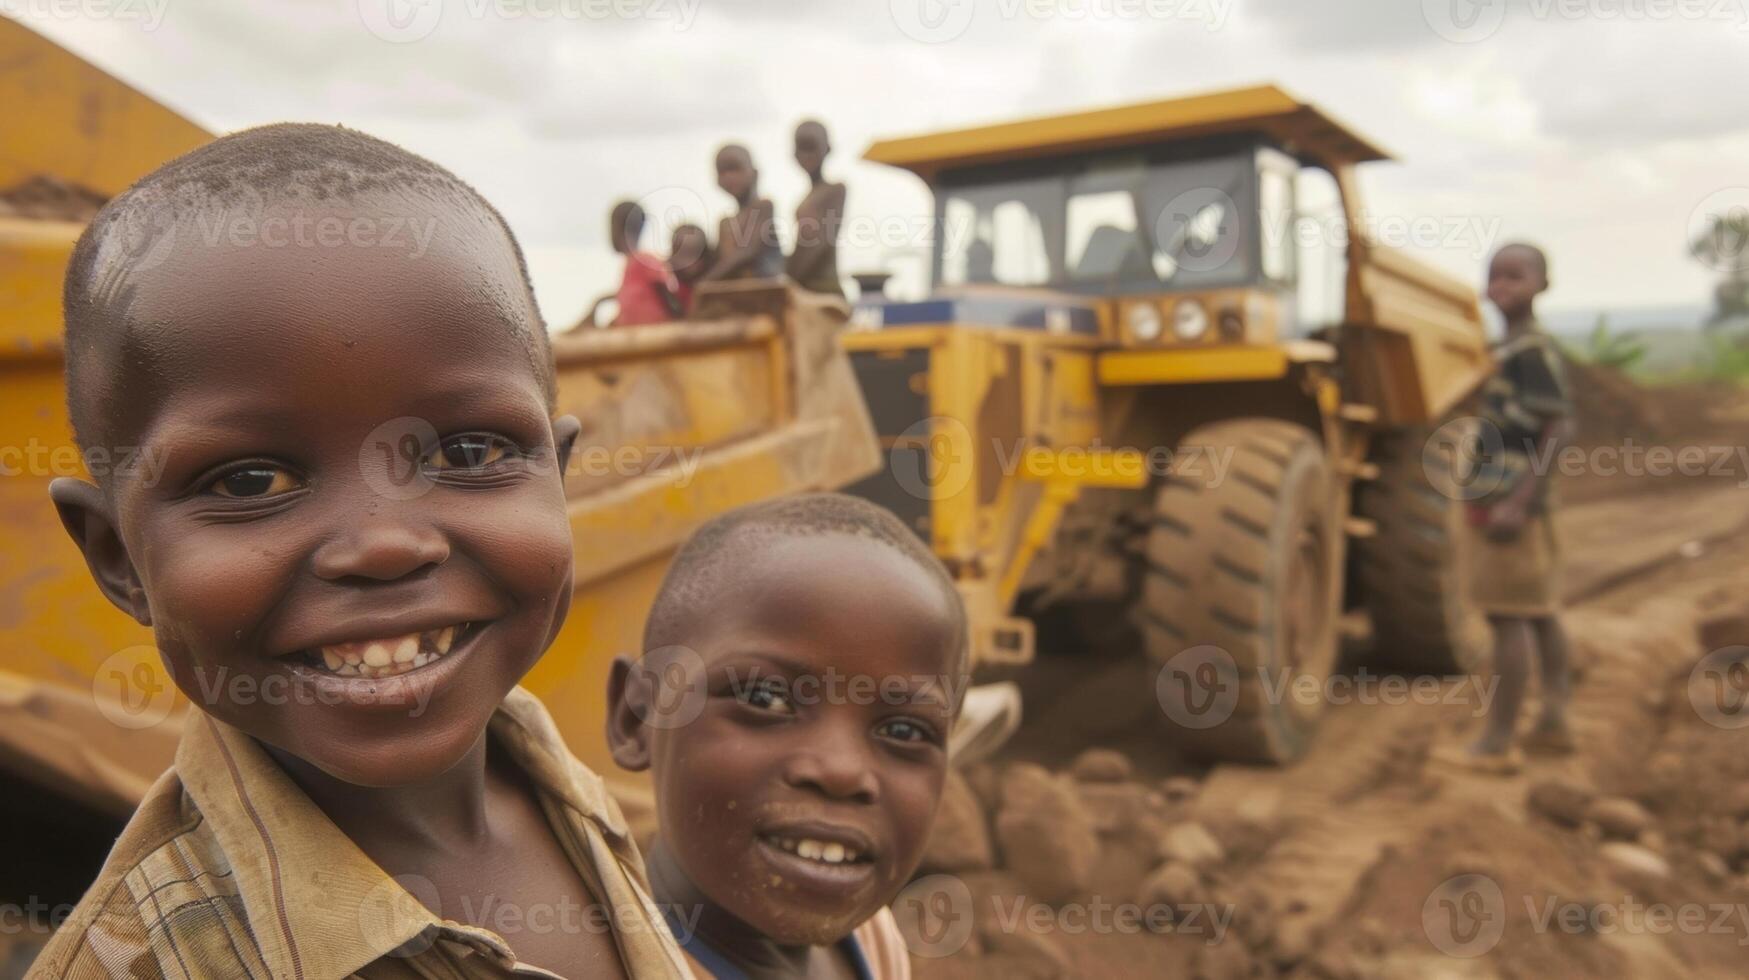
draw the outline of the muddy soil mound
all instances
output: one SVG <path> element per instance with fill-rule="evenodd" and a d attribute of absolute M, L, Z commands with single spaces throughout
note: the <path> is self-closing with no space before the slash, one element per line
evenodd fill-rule
<path fill-rule="evenodd" d="M 1111 748 L 1092 748 L 1057 771 L 1028 762 L 982 763 L 959 775 L 920 878 L 894 907 L 916 942 L 918 975 L 926 980 L 963 978 L 1184 976 L 1205 978 L 1634 977 L 1739 976 L 1749 930 L 1749 764 L 1736 723 L 1749 727 L 1749 700 L 1729 684 L 1731 666 L 1710 652 L 1749 642 L 1749 618 L 1740 609 L 1746 572 L 1706 598 L 1653 594 L 1625 611 L 1586 608 L 1568 615 L 1577 679 L 1571 717 L 1580 751 L 1569 756 L 1532 756 L 1520 775 L 1490 776 L 1448 764 L 1441 750 L 1473 738 L 1480 705 L 1472 679 L 1454 679 L 1437 703 L 1352 703 L 1332 708 L 1314 750 L 1294 768 L 1279 770 L 1224 766 L 1200 775 L 1148 776 Z"/>

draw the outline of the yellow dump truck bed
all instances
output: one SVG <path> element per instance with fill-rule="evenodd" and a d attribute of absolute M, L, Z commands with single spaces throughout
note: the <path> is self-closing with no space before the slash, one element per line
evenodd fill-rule
<path fill-rule="evenodd" d="M 766 283 L 725 285 L 701 294 L 694 322 L 556 336 L 559 407 L 584 421 L 580 456 L 565 482 L 576 554 L 574 605 L 561 636 L 524 683 L 546 700 L 574 751 L 606 777 L 615 775 L 604 744 L 605 681 L 612 656 L 639 652 L 643 618 L 674 549 L 700 523 L 735 506 L 791 492 L 844 486 L 878 466 L 878 447 L 859 391 L 836 337 L 847 315 L 842 303 Z M 54 477 L 83 475 L 82 459 L 72 442 L 63 393 L 60 295 L 65 266 L 82 224 L 23 215 L 0 205 L 0 792 L 10 780 L 28 780 L 107 812 L 131 807 L 130 798 L 169 763 L 182 706 L 150 647 L 151 635 L 101 597 L 48 501 L 47 485 Z M 0 17 L 0 97 L 16 135 L 0 158 L 0 192 L 42 184 L 101 202 L 169 158 L 211 139 L 206 131 L 15 22 Z"/>

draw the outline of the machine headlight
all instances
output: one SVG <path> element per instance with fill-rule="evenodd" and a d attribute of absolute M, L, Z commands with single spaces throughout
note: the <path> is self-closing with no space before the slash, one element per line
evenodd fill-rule
<path fill-rule="evenodd" d="M 884 325 L 884 307 L 879 305 L 858 305 L 852 308 L 849 319 L 849 329 L 853 331 L 873 331 L 882 329 Z"/>
<path fill-rule="evenodd" d="M 1189 341 L 1196 340 L 1205 334 L 1209 326 L 1209 316 L 1205 307 L 1197 300 L 1185 300 L 1178 303 L 1173 312 L 1173 331 L 1178 340 Z"/>
<path fill-rule="evenodd" d="M 1152 304 L 1139 303 L 1129 307 L 1126 315 L 1129 333 L 1134 339 L 1145 342 L 1157 340 L 1161 335 L 1163 326 L 1159 312 Z"/>

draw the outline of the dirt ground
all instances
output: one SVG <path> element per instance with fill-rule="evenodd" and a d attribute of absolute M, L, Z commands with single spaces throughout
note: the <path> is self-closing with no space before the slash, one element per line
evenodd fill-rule
<path fill-rule="evenodd" d="M 973 767 L 952 786 L 924 873 L 894 908 L 927 955 L 914 959 L 922 979 L 1122 976 L 1386 978 L 1717 977 L 1749 975 L 1749 667 L 1731 648 L 1749 642 L 1749 500 L 1740 459 L 1732 470 L 1691 476 L 1591 472 L 1564 482 L 1561 522 L 1569 635 L 1578 676 L 1570 716 L 1580 749 L 1571 756 L 1530 755 L 1516 776 L 1483 775 L 1441 760 L 1477 733 L 1486 677 L 1388 687 L 1376 673 L 1327 709 L 1319 739 L 1307 757 L 1285 771 L 1227 765 L 1201 772 L 1176 761 L 1136 664 L 1047 651 L 1026 683 L 1029 720 L 999 758 Z M 1653 397 L 1628 391 L 1635 402 L 1581 435 L 1581 446 L 1743 444 L 1743 399 L 1731 392 L 1686 390 Z M 1365 624 L 1349 622 L 1348 677 L 1365 677 Z"/>

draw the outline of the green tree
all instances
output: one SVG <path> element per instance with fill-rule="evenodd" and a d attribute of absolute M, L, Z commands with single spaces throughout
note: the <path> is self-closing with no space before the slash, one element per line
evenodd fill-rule
<path fill-rule="evenodd" d="M 1607 314 L 1600 314 L 1587 342 L 1584 358 L 1595 364 L 1626 372 L 1645 357 L 1648 349 L 1647 345 L 1630 332 L 1612 334 L 1609 329 Z"/>
<path fill-rule="evenodd" d="M 1715 312 L 1709 325 L 1716 327 L 1739 317 L 1749 317 L 1749 207 L 1738 205 L 1711 216 L 1710 227 L 1690 243 L 1690 254 L 1703 264 L 1720 273 L 1721 278 L 1715 289 Z"/>

